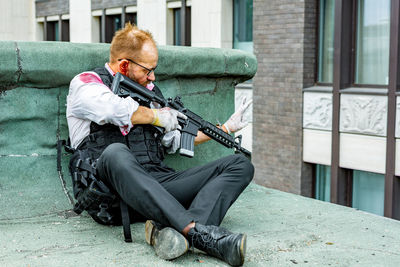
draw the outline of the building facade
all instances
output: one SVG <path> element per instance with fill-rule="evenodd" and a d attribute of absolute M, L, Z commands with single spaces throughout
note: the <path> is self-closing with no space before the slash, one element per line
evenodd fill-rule
<path fill-rule="evenodd" d="M 393 218 L 399 219 L 400 208 L 397 200 L 399 196 L 400 156 L 399 126 L 400 107 L 398 100 L 399 1 L 343 0 L 264 1 L 254 0 L 254 50 L 259 62 L 259 70 L 254 79 L 254 113 L 253 150 L 257 181 L 264 185 L 325 200 Z"/>
<path fill-rule="evenodd" d="M 253 98 L 253 112 L 245 114 L 255 123 L 244 131 L 244 146 L 253 152 L 252 160 L 256 167 L 255 181 L 259 184 L 281 190 L 348 206 L 385 216 L 400 219 L 400 209 L 398 205 L 400 166 L 400 105 L 398 101 L 398 60 L 399 2 L 395 0 L 298 0 L 193 0 L 181 1 L 159 0 L 68 0 L 19 0 L 19 11 L 7 1 L 0 3 L 6 7 L 0 8 L 5 22 L 14 21 L 14 25 L 30 25 L 26 27 L 19 26 L 12 32 L 9 27 L 0 25 L 0 39 L 65 41 L 78 42 L 110 42 L 114 32 L 128 21 L 152 32 L 159 45 L 187 45 L 201 47 L 233 48 L 254 52 L 258 60 L 258 71 L 253 80 L 236 87 L 237 104 L 242 96 Z"/>

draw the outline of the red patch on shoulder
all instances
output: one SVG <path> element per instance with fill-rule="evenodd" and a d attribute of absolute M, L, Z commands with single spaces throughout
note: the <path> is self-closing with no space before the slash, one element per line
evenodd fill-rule
<path fill-rule="evenodd" d="M 82 82 L 87 83 L 99 83 L 103 84 L 102 80 L 96 75 L 91 73 L 82 73 L 79 77 Z"/>

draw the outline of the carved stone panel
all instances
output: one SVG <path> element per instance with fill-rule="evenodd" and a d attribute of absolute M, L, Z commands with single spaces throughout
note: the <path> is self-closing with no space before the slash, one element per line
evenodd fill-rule
<path fill-rule="evenodd" d="M 395 98 L 397 99 L 396 108 L 397 106 L 396 111 L 396 138 L 400 138 L 400 97 Z"/>
<path fill-rule="evenodd" d="M 331 130 L 332 126 L 332 94 L 330 93 L 308 92 L 304 92 L 303 121 L 303 128 L 325 130 Z"/>
<path fill-rule="evenodd" d="M 342 94 L 341 97 L 340 124 L 340 131 L 350 133 L 358 133 L 381 136 L 386 136 L 387 106 L 387 96 L 365 95 Z"/>

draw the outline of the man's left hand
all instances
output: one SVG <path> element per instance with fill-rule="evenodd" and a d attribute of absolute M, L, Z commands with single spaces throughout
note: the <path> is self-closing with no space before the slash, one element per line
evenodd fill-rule
<path fill-rule="evenodd" d="M 168 154 L 173 154 L 180 148 L 180 144 L 181 134 L 179 130 L 172 130 L 174 131 L 167 132 L 163 137 L 161 141 L 162 145 L 166 147 L 168 149 L 166 150 Z"/>
<path fill-rule="evenodd" d="M 236 110 L 234 114 L 232 114 L 230 118 L 224 123 L 225 128 L 227 129 L 228 133 L 233 133 L 240 130 L 246 126 L 248 125 L 248 121 L 243 116 L 246 111 L 249 107 L 252 102 L 252 100 L 248 101 L 246 101 L 246 97 L 242 97 L 241 103 L 240 107 Z"/>

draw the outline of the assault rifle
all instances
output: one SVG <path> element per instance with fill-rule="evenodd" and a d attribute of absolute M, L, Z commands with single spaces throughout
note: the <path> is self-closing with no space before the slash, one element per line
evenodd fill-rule
<path fill-rule="evenodd" d="M 187 157 L 194 157 L 194 140 L 199 129 L 201 131 L 212 139 L 225 146 L 226 147 L 235 149 L 235 153 L 241 153 L 250 158 L 251 156 L 251 152 L 242 147 L 241 144 L 242 136 L 240 135 L 235 138 L 225 132 L 211 123 L 203 119 L 198 115 L 186 108 L 184 106 L 179 96 L 175 97 L 174 99 L 170 98 L 167 100 L 158 96 L 152 91 L 133 81 L 120 73 L 117 73 L 114 77 L 111 90 L 117 95 L 122 97 L 126 97 L 130 96 L 136 100 L 142 101 L 147 103 L 155 101 L 163 107 L 169 107 L 178 111 L 186 115 L 188 119 L 187 120 L 179 118 L 177 119 L 181 127 L 181 135 L 180 154 Z"/>

